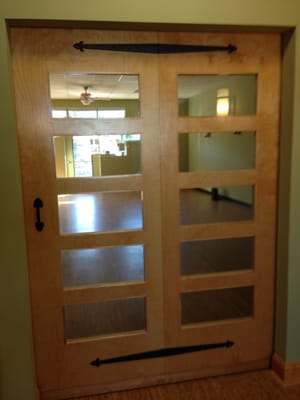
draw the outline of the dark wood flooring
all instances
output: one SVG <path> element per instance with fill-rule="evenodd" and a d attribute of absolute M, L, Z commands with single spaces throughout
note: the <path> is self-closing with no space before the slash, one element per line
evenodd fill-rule
<path fill-rule="evenodd" d="M 225 376 L 214 378 L 210 378 L 174 384 L 162 385 L 152 387 L 112 393 L 100 395 L 78 398 L 75 400 L 300 400 L 300 386 L 285 387 L 277 377 L 271 370 L 262 371 Z"/>

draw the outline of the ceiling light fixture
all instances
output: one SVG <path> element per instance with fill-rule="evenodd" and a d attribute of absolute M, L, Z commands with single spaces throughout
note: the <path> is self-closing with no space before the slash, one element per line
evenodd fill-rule
<path fill-rule="evenodd" d="M 227 88 L 221 88 L 223 89 L 218 89 L 217 94 L 217 101 L 216 106 L 217 116 L 228 116 L 230 112 L 230 104 L 229 89 Z"/>
<path fill-rule="evenodd" d="M 91 97 L 91 93 L 88 92 L 88 86 L 84 86 L 84 92 L 81 93 L 80 98 L 81 103 L 86 106 L 90 105 L 94 100 Z"/>
<path fill-rule="evenodd" d="M 80 100 L 82 104 L 86 106 L 91 104 L 93 101 L 93 99 L 89 98 L 81 98 Z"/>

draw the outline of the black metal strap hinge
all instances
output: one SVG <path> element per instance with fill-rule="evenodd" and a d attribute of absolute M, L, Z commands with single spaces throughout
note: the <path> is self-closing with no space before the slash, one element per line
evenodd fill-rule
<path fill-rule="evenodd" d="M 74 44 L 73 47 L 78 50 L 82 52 L 87 49 L 90 50 L 105 50 L 109 51 L 130 52 L 139 53 L 162 54 L 182 53 L 201 52 L 212 52 L 221 51 L 231 53 L 237 50 L 237 47 L 231 44 L 224 46 L 196 45 L 189 45 L 167 44 L 152 43 L 134 44 L 91 44 L 81 41 Z"/>
<path fill-rule="evenodd" d="M 98 367 L 104 364 L 110 364 L 122 362 L 135 361 L 149 359 L 164 357 L 168 357 L 178 355 L 189 353 L 221 348 L 229 348 L 233 346 L 234 342 L 227 340 L 226 342 L 209 344 L 190 346 L 170 348 L 156 350 L 140 353 L 133 354 L 124 356 L 107 359 L 102 360 L 98 358 L 90 362 L 90 365 Z"/>

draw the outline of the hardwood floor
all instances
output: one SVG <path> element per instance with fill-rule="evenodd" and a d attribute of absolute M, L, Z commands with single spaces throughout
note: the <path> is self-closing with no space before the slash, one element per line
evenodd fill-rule
<path fill-rule="evenodd" d="M 60 228 L 61 234 L 87 233 L 136 229 L 142 229 L 143 225 L 143 219 L 142 196 L 140 192 L 136 191 L 107 192 L 76 194 L 69 194 L 59 195 L 58 201 Z M 184 189 L 180 191 L 180 223 L 184 225 L 189 224 L 200 224 L 220 222 L 239 221 L 246 221 L 253 219 L 253 206 L 233 201 L 220 197 L 218 201 L 212 201 L 212 195 L 202 190 L 188 189 Z M 250 189 L 246 186 L 245 190 Z"/>
<path fill-rule="evenodd" d="M 59 211 L 61 232 L 68 233 L 96 232 L 109 230 L 136 229 L 142 226 L 142 199 L 140 192 L 109 192 L 107 193 L 96 193 L 64 195 L 59 198 Z M 143 245 L 137 246 L 125 246 L 91 249 L 81 249 L 62 251 L 62 263 L 63 281 L 65 287 L 108 284 L 128 284 L 132 281 L 143 282 L 145 277 Z M 146 329 L 148 319 L 145 313 L 147 298 L 137 298 L 89 304 L 69 305 L 64 307 L 65 327 L 65 338 L 71 339 L 142 330 Z M 254 241 L 253 237 L 186 242 L 180 243 L 180 267 L 182 276 L 206 274 L 254 268 Z M 181 319 L 183 325 L 236 318 L 251 317 L 253 313 L 253 304 L 254 294 L 253 287 L 246 287 L 221 289 L 181 294 Z M 252 218 L 252 207 L 219 197 L 217 202 L 208 192 L 188 189 L 181 192 L 181 224 L 187 224 L 247 220 Z"/>
<path fill-rule="evenodd" d="M 275 374 L 270 370 L 262 371 L 232 375 L 214 378 L 210 378 L 174 384 L 162 385 L 152 387 L 92 396 L 74 399 L 76 400 L 300 400 L 300 386 L 284 387 Z"/>

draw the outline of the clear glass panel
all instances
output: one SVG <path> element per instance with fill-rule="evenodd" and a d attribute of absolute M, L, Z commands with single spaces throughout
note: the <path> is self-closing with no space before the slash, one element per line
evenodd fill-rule
<path fill-rule="evenodd" d="M 52 116 L 53 118 L 62 119 L 67 118 L 68 114 L 67 116 L 67 110 L 63 109 L 53 109 L 52 112 Z"/>
<path fill-rule="evenodd" d="M 194 133 L 183 133 L 179 135 L 179 171 L 182 172 L 196 171 L 217 170 L 244 169 L 250 169 L 255 168 L 255 147 L 256 137 L 255 132 L 242 132 L 216 132 Z"/>
<path fill-rule="evenodd" d="M 180 116 L 208 116 L 245 115 L 251 115 L 256 114 L 257 86 L 257 75 L 178 75 L 178 111 Z"/>
<path fill-rule="evenodd" d="M 180 190 L 180 224 L 196 224 L 213 223 L 233 221 L 249 220 L 253 219 L 254 211 L 254 190 L 253 186 L 237 186 L 233 187 L 229 187 L 189 189 L 184 189 Z"/>
<path fill-rule="evenodd" d="M 69 72 L 71 73 L 54 73 L 49 76 L 52 113 L 52 118 L 61 118 L 58 114 L 52 111 L 63 110 L 66 112 L 65 118 L 106 118 L 139 117 L 140 113 L 139 88 L 139 76 L 126 74 L 100 74 L 84 73 L 82 74 Z M 114 110 L 121 110 L 121 114 L 116 114 Z M 113 112 L 104 112 L 109 110 Z"/>
<path fill-rule="evenodd" d="M 142 229 L 143 225 L 142 196 L 141 192 L 131 191 L 122 191 L 118 192 L 104 192 L 77 194 L 66 194 L 58 195 L 58 205 L 60 233 L 65 234 L 123 230 Z"/>
<path fill-rule="evenodd" d="M 67 113 L 67 117 L 70 118 L 89 119 L 96 119 L 97 117 L 97 110 L 93 110 L 89 109 L 90 110 L 68 110 Z"/>
<path fill-rule="evenodd" d="M 181 317 L 183 325 L 196 323 L 248 317 L 253 316 L 254 292 L 254 287 L 237 287 L 239 288 L 234 288 L 202 291 L 200 292 L 190 292 L 181 294 Z"/>
<path fill-rule="evenodd" d="M 254 267 L 254 237 L 246 237 L 244 238 L 235 238 L 184 242 L 180 244 L 181 275 L 190 275 L 214 273 L 238 270 L 250 269 Z"/>
<path fill-rule="evenodd" d="M 99 248 L 72 250 L 62 250 L 61 257 L 63 280 L 64 287 L 68 287 L 86 285 L 105 284 L 121 282 L 136 281 L 144 281 L 144 253 L 142 245 L 130 245 L 117 247 Z"/>
<path fill-rule="evenodd" d="M 131 298 L 119 300 L 109 301 L 96 303 L 76 305 L 69 305 L 64 307 L 65 325 L 65 339 L 72 339 L 95 336 L 102 335 L 107 335 L 142 330 L 146 330 L 146 303 L 145 298 Z"/>
<path fill-rule="evenodd" d="M 107 176 L 137 174 L 141 172 L 141 138 L 139 134 L 106 135 L 81 136 L 58 136 L 54 137 L 53 142 L 55 158 L 56 174 L 57 178 L 89 177 L 96 176 Z"/>
<path fill-rule="evenodd" d="M 116 119 L 114 118 L 121 119 L 126 117 L 126 110 L 124 109 L 99 109 L 97 112 L 97 118 L 109 118 L 107 119 L 111 118 Z"/>

